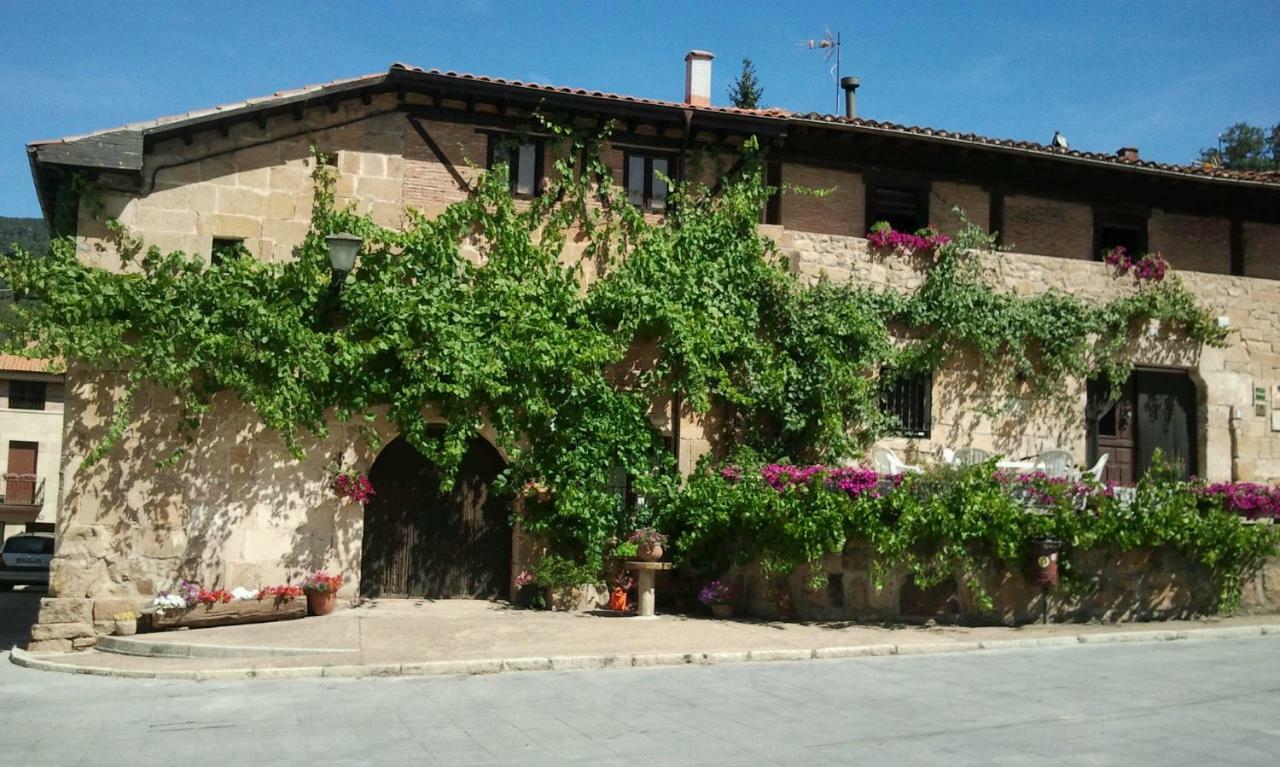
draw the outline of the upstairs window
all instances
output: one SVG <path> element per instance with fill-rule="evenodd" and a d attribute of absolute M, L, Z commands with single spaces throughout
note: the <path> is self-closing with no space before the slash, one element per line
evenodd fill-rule
<path fill-rule="evenodd" d="M 217 266 L 228 262 L 233 259 L 249 255 L 242 238 L 233 238 L 213 237 L 211 251 L 211 264 Z"/>
<path fill-rule="evenodd" d="M 883 413 L 896 419 L 897 425 L 892 431 L 900 436 L 927 438 L 931 436 L 932 425 L 931 410 L 932 378 L 931 374 L 899 375 L 887 370 L 882 372 L 881 409 Z"/>
<path fill-rule="evenodd" d="M 488 168 L 491 169 L 500 164 L 507 164 L 509 179 L 509 189 L 514 196 L 523 197 L 533 197 L 541 192 L 542 162 L 542 143 L 537 141 L 519 141 L 515 137 L 492 135 L 489 142 Z"/>
<path fill-rule="evenodd" d="M 9 396 L 8 400 L 10 409 L 39 410 L 46 410 L 47 384 L 41 381 L 33 381 L 11 380 L 9 384 Z"/>
<path fill-rule="evenodd" d="M 928 225 L 927 192 L 923 189 L 904 186 L 874 184 L 867 187 L 867 229 L 878 222 L 886 220 L 895 231 L 913 233 Z"/>
<path fill-rule="evenodd" d="M 644 210 L 655 211 L 666 210 L 669 190 L 667 179 L 674 179 L 676 164 L 673 156 L 638 152 L 627 152 L 625 156 L 624 173 L 624 185 L 630 202 Z"/>
<path fill-rule="evenodd" d="M 1130 254 L 1142 254 L 1148 252 L 1148 221 L 1146 216 L 1099 212 L 1095 214 L 1094 225 L 1094 260 L 1102 261 L 1106 253 L 1119 246 L 1124 247 Z"/>

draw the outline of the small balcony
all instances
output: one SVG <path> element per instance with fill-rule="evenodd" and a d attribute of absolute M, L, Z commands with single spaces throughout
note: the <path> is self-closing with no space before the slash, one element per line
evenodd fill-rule
<path fill-rule="evenodd" d="M 43 505 L 45 479 L 34 474 L 9 473 L 0 478 L 0 523 L 26 523 L 35 521 Z"/>

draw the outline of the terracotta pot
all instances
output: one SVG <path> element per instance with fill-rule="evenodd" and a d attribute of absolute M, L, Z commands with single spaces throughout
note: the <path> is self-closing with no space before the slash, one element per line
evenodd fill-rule
<path fill-rule="evenodd" d="M 337 602 L 337 592 L 324 593 L 316 592 L 307 592 L 308 614 L 315 616 L 322 616 L 330 614 L 335 609 Z"/>
<path fill-rule="evenodd" d="M 115 634 L 119 636 L 131 636 L 136 634 L 137 630 L 137 619 L 132 619 L 128 620 L 115 620 Z"/>
<path fill-rule="evenodd" d="M 661 544 L 643 543 L 637 544 L 637 560 L 647 562 L 656 562 L 661 560 L 664 553 L 664 550 Z"/>
<path fill-rule="evenodd" d="M 711 610 L 714 617 L 720 619 L 729 619 L 735 616 L 736 610 L 734 605 L 728 604 L 712 604 Z"/>

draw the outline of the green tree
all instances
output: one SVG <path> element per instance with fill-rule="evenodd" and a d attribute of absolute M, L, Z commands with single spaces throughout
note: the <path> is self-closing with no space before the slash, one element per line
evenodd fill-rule
<path fill-rule="evenodd" d="M 742 63 L 742 69 L 737 78 L 728 90 L 729 99 L 735 107 L 743 109 L 755 109 L 760 107 L 764 91 L 756 74 L 754 66 L 750 58 L 744 57 Z"/>
<path fill-rule="evenodd" d="M 1228 127 L 1219 137 L 1219 146 L 1202 148 L 1198 161 L 1227 169 L 1252 171 L 1280 169 L 1280 122 L 1268 129 L 1241 122 Z"/>

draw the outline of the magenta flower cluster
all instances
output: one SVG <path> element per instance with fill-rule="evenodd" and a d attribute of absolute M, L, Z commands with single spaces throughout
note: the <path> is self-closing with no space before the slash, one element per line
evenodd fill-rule
<path fill-rule="evenodd" d="M 368 477 L 362 474 L 347 471 L 337 473 L 332 482 L 332 486 L 336 494 L 340 497 L 350 498 L 356 502 L 363 504 L 376 494 Z"/>
<path fill-rule="evenodd" d="M 1225 510 L 1238 514 L 1248 519 L 1274 519 L 1280 522 L 1280 487 L 1244 482 L 1229 483 L 1221 482 L 1207 485 L 1196 491 L 1203 496 L 1220 499 Z"/>
<path fill-rule="evenodd" d="M 698 598 L 701 603 L 708 606 L 730 604 L 737 598 L 736 588 L 717 579 L 710 582 L 700 590 Z"/>
<path fill-rule="evenodd" d="M 843 492 L 852 499 L 865 496 L 875 498 L 899 486 L 904 478 L 900 475 L 880 475 L 872 469 L 864 467 L 843 467 L 818 464 L 804 466 L 773 463 L 760 467 L 760 476 L 767 485 L 780 492 L 809 486 L 818 478 L 825 487 Z M 736 481 L 742 478 L 742 469 L 728 465 L 721 470 L 721 476 L 728 481 Z"/>
<path fill-rule="evenodd" d="M 1124 246 L 1117 246 L 1105 255 L 1104 259 L 1107 264 L 1113 268 L 1119 277 L 1129 273 L 1139 282 L 1159 282 L 1163 280 L 1168 268 L 1168 263 L 1160 253 L 1150 253 L 1140 256 L 1129 253 Z"/>
<path fill-rule="evenodd" d="M 882 221 L 875 224 L 867 235 L 867 239 L 871 246 L 878 249 L 891 249 L 896 255 L 908 256 L 918 251 L 932 251 L 950 242 L 951 238 L 932 229 L 922 229 L 913 234 L 894 230 L 888 223 Z"/>

